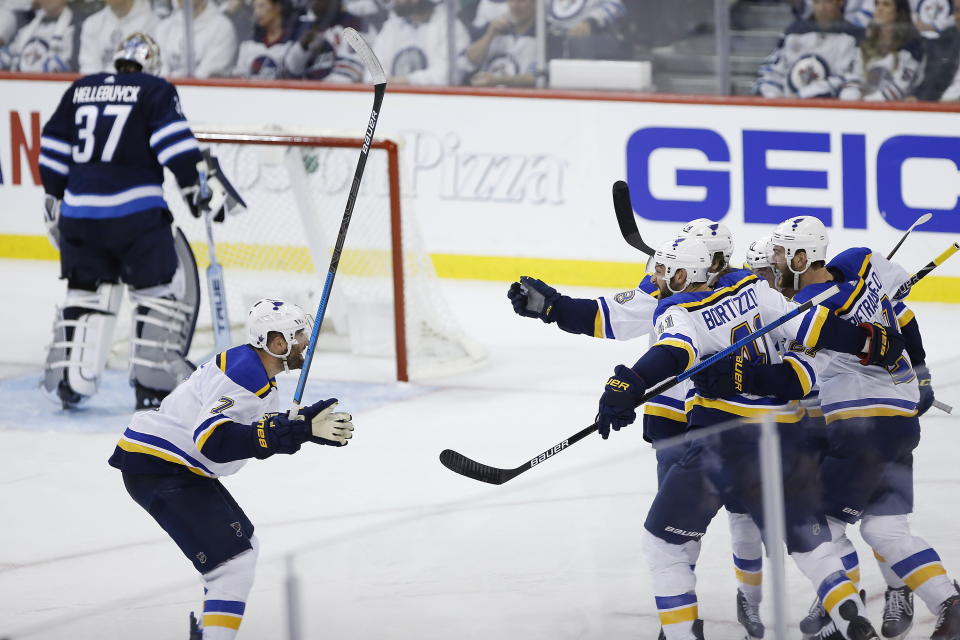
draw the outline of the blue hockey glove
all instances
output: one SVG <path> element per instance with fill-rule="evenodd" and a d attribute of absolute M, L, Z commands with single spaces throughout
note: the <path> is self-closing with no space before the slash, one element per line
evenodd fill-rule
<path fill-rule="evenodd" d="M 521 276 L 520 281 L 512 284 L 507 294 L 513 305 L 515 312 L 521 316 L 539 318 L 545 323 L 550 323 L 556 320 L 553 317 L 554 305 L 561 296 L 559 292 L 542 281 L 528 276 Z"/>
<path fill-rule="evenodd" d="M 599 401 L 599 409 L 596 419 L 598 430 L 603 439 L 608 439 L 611 430 L 618 431 L 622 428 L 633 423 L 636 417 L 636 407 L 640 404 L 646 389 L 646 383 L 634 370 L 624 365 L 618 365 L 615 369 L 614 376 L 608 379 L 604 392 Z"/>
<path fill-rule="evenodd" d="M 894 365 L 900 357 L 905 347 L 906 341 L 899 332 L 893 329 L 877 323 L 864 323 L 857 325 L 866 331 L 867 335 L 870 339 L 867 352 L 860 354 L 860 363 L 864 365 L 877 365 L 887 367 Z"/>
<path fill-rule="evenodd" d="M 307 441 L 311 435 L 310 422 L 299 415 L 291 419 L 284 413 L 265 417 L 253 425 L 254 446 L 255 450 L 254 456 L 259 459 L 263 459 L 275 454 L 292 454 L 297 452 L 303 443 Z"/>
<path fill-rule="evenodd" d="M 918 404 L 918 416 L 921 416 L 929 410 L 935 398 L 934 391 L 931 382 L 931 375 L 928 368 L 924 363 L 914 364 L 914 369 L 917 376 L 919 386 L 920 396 Z"/>
<path fill-rule="evenodd" d="M 742 356 L 730 355 L 692 375 L 691 379 L 699 395 L 705 398 L 723 398 L 742 393 L 757 393 L 754 389 L 754 369 L 752 363 L 744 360 Z"/>

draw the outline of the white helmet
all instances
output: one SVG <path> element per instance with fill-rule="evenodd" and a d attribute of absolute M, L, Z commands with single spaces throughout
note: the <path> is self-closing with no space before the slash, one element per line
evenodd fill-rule
<path fill-rule="evenodd" d="M 285 360 L 290 353 L 293 345 L 296 341 L 295 335 L 302 330 L 310 330 L 312 326 L 312 318 L 305 313 L 298 305 L 275 299 L 265 298 L 255 302 L 248 313 L 247 324 L 248 343 L 258 349 L 262 349 L 271 355 Z M 269 332 L 278 332 L 284 337 L 287 343 L 287 351 L 282 354 L 273 353 L 267 346 Z"/>
<path fill-rule="evenodd" d="M 771 260 L 772 249 L 770 236 L 762 236 L 750 244 L 746 252 L 746 261 L 745 266 L 752 270 L 772 267 Z"/>
<path fill-rule="evenodd" d="M 142 32 L 135 32 L 120 41 L 115 51 L 113 59 L 115 69 L 118 62 L 123 61 L 133 62 L 140 65 L 142 72 L 153 75 L 159 75 L 161 68 L 160 48 L 152 37 Z"/>
<path fill-rule="evenodd" d="M 722 252 L 728 265 L 734 248 L 732 236 L 729 229 L 721 223 L 715 222 L 705 218 L 699 218 L 690 222 L 682 228 L 680 236 L 698 238 L 705 244 L 712 255 L 718 252 Z"/>
<path fill-rule="evenodd" d="M 694 283 L 707 282 L 712 261 L 712 254 L 706 245 L 699 239 L 692 237 L 678 237 L 660 246 L 653 257 L 656 265 L 664 264 L 667 287 L 672 293 L 680 293 L 670 287 L 670 281 L 675 273 L 680 269 L 685 269 L 687 273 L 687 286 Z"/>
<path fill-rule="evenodd" d="M 800 216 L 785 220 L 774 229 L 771 238 L 771 246 L 782 246 L 784 250 L 788 268 L 795 274 L 804 273 L 814 261 L 826 261 L 826 250 L 828 246 L 828 240 L 825 226 L 819 219 L 811 216 Z M 793 271 L 792 260 L 799 250 L 805 251 L 807 260 L 807 267 L 802 271 Z"/>

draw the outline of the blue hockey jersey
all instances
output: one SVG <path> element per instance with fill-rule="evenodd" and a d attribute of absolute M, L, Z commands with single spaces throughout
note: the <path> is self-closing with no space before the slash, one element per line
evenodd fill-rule
<path fill-rule="evenodd" d="M 43 128 L 39 163 L 45 192 L 62 200 L 61 215 L 65 217 L 95 219 L 116 218 L 151 209 L 167 209 L 162 190 L 164 165 L 172 171 L 181 187 L 195 184 L 198 178 L 196 165 L 202 158 L 199 146 L 182 112 L 176 88 L 164 79 L 144 73 L 99 73 L 80 78 L 69 87 L 53 115 Z"/>

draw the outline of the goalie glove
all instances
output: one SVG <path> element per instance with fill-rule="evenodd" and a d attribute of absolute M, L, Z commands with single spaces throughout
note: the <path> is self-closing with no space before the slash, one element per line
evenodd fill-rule
<path fill-rule="evenodd" d="M 353 436 L 354 426 L 351 421 L 352 417 L 349 413 L 333 411 L 339 401 L 335 397 L 312 405 L 301 410 L 300 414 L 311 424 L 311 434 L 310 441 L 318 444 L 334 446 L 346 446 Z"/>
<path fill-rule="evenodd" d="M 210 153 L 209 149 L 204 149 L 203 153 L 205 160 L 197 163 L 198 180 L 196 184 L 183 188 L 181 192 L 193 216 L 199 218 L 205 210 L 210 210 L 214 222 L 224 222 L 226 212 L 238 213 L 247 206 L 245 202 L 224 174 L 217 158 Z"/>
<path fill-rule="evenodd" d="M 45 193 L 43 206 L 44 208 L 43 217 L 46 228 L 49 241 L 55 249 L 59 249 L 60 234 L 58 225 L 60 216 L 61 200 Z"/>

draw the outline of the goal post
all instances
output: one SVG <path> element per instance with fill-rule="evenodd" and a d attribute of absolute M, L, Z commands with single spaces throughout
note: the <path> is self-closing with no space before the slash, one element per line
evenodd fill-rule
<path fill-rule="evenodd" d="M 260 297 L 285 297 L 309 310 L 315 308 L 323 283 L 323 270 L 331 257 L 338 223 L 349 188 L 347 172 L 364 140 L 358 137 L 256 129 L 231 129 L 194 125 L 195 137 L 217 157 L 225 174 L 247 203 L 247 209 L 228 213 L 223 223 L 216 226 L 217 258 L 223 267 L 234 340 L 238 341 L 250 302 Z M 413 200 L 401 194 L 401 143 L 381 137 L 372 141 L 367 172 L 360 191 L 317 351 L 348 351 L 362 357 L 394 357 L 396 381 L 444 375 L 474 367 L 485 359 L 484 350 L 466 336 L 451 313 L 430 258 L 423 245 Z M 201 222 L 190 215 L 173 179 L 165 182 L 165 197 L 176 221 L 192 244 L 201 270 L 207 265 L 207 249 Z M 201 310 L 196 340 L 207 340 L 209 316 Z"/>

